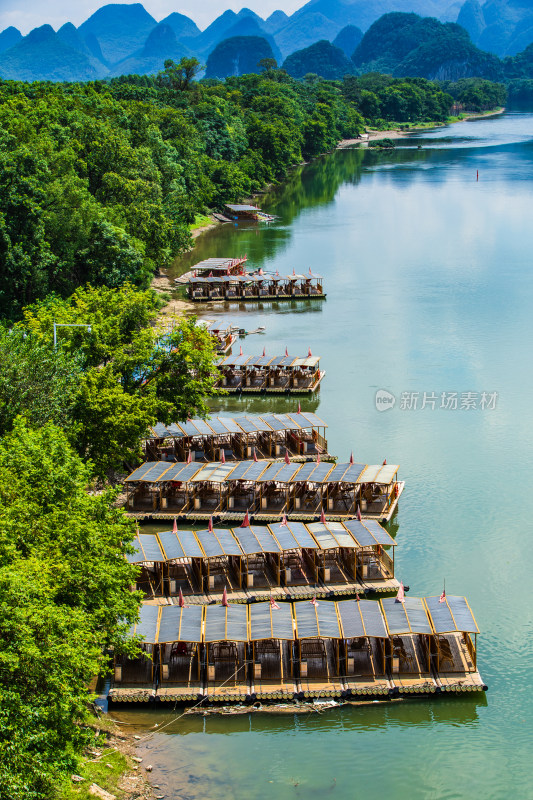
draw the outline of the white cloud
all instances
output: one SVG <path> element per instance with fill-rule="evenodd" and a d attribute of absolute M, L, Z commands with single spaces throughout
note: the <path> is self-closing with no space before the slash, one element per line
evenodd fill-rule
<path fill-rule="evenodd" d="M 105 3 L 88 0 L 79 0 L 75 4 L 70 0 L 24 0 L 24 4 L 17 0 L 0 0 L 0 31 L 12 25 L 20 29 L 23 34 L 27 34 L 31 29 L 48 23 L 56 30 L 66 22 L 71 22 L 78 26 Z M 195 0 L 145 0 L 143 4 L 147 11 L 158 21 L 174 11 L 190 16 L 203 29 L 214 19 L 229 8 L 237 12 L 244 6 L 249 8 L 265 18 L 278 8 L 291 15 L 306 0 L 204 0 L 200 3 Z M 129 0 L 114 0 L 114 2 L 129 2 Z"/>

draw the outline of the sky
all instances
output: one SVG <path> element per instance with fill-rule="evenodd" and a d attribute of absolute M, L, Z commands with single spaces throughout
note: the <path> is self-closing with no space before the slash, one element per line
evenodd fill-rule
<path fill-rule="evenodd" d="M 0 31 L 11 25 L 17 28 L 25 35 L 32 29 L 48 23 L 56 30 L 66 22 L 71 22 L 78 26 L 101 6 L 106 4 L 105 0 L 31 0 L 0 0 Z M 190 17 L 203 29 L 214 19 L 229 8 L 237 12 L 243 7 L 248 7 L 264 18 L 279 8 L 289 14 L 304 4 L 307 0 L 200 0 L 144 0 L 142 3 L 147 11 L 158 21 L 175 11 L 182 13 Z M 119 3 L 123 0 L 112 0 Z"/>

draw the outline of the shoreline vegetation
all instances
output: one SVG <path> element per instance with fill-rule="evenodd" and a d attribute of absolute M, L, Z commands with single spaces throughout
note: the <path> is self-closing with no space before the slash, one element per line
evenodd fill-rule
<path fill-rule="evenodd" d="M 437 124 L 470 97 L 475 107 L 490 108 L 505 89 L 476 79 L 444 86 L 419 78 L 395 78 L 377 73 L 333 82 L 313 76 L 297 81 L 278 69 L 222 80 L 195 82 L 186 59 L 152 78 L 134 76 L 87 84 L 0 82 L 0 235 L 0 503 L 4 520 L 0 532 L 0 711 L 0 800 L 54 800 L 62 782 L 78 769 L 80 755 L 99 746 L 88 709 L 88 685 L 109 668 L 109 652 L 134 654 L 139 644 L 128 635 L 138 615 L 140 595 L 130 592 L 136 571 L 123 556 L 131 550 L 136 527 L 117 506 L 118 486 L 125 471 L 141 457 L 140 440 L 150 425 L 209 414 L 209 399 L 217 394 L 214 345 L 207 332 L 179 313 L 189 305 L 176 298 L 164 311 L 177 315 L 171 327 L 160 315 L 169 298 L 165 269 L 213 224 L 207 211 L 283 183 L 294 167 L 326 153 L 369 128 L 386 139 L 394 125 Z"/>

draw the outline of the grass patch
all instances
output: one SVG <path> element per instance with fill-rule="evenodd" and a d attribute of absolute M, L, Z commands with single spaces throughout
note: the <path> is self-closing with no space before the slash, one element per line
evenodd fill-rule
<path fill-rule="evenodd" d="M 94 796 L 89 793 L 90 784 L 95 783 L 102 788 L 120 798 L 124 797 L 124 793 L 118 789 L 118 784 L 122 775 L 131 768 L 127 756 L 113 749 L 102 748 L 102 758 L 97 761 L 91 763 L 92 755 L 88 760 L 84 760 L 80 765 L 78 774 L 85 779 L 82 783 L 74 783 L 69 779 L 58 789 L 57 800 L 94 800 Z"/>
<path fill-rule="evenodd" d="M 196 214 L 194 223 L 189 226 L 189 230 L 192 231 L 197 229 L 211 224 L 212 220 L 209 216 L 200 214 Z"/>

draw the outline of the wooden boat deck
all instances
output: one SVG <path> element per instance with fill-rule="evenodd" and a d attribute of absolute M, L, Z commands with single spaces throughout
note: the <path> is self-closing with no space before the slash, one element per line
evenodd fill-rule
<path fill-rule="evenodd" d="M 399 648 L 395 648 L 395 655 L 399 657 L 399 672 L 393 671 L 391 677 L 392 686 L 396 689 L 399 694 L 410 693 L 434 693 L 438 687 L 432 672 L 426 667 L 427 657 L 417 635 L 396 637 L 401 641 Z"/>
<path fill-rule="evenodd" d="M 149 702 L 153 700 L 156 693 L 155 684 L 125 684 L 121 684 L 112 686 L 109 691 L 107 698 L 109 702 L 136 702 Z"/>
<path fill-rule="evenodd" d="M 257 302 L 257 303 L 294 300 L 317 300 L 326 298 L 326 293 L 294 294 L 281 293 L 261 295 L 231 295 L 225 292 L 225 296 L 200 297 L 196 296 L 194 292 L 190 292 L 187 298 L 193 302 L 202 303 L 213 303 L 211 302 L 226 303 Z"/>
<path fill-rule="evenodd" d="M 301 385 L 295 386 L 290 385 L 291 382 L 289 377 L 280 381 L 274 386 L 268 384 L 267 378 L 255 379 L 251 385 L 246 385 L 242 383 L 242 379 L 237 375 L 227 379 L 226 383 L 218 381 L 217 386 L 229 394 L 301 394 L 312 393 L 318 390 L 326 371 L 322 370 Z"/>
<path fill-rule="evenodd" d="M 261 652 L 256 655 L 256 664 L 260 664 L 260 675 L 256 673 L 255 665 L 252 666 L 251 693 L 252 697 L 261 700 L 282 700 L 287 701 L 295 698 L 298 691 L 297 685 L 290 673 L 290 642 L 280 642 L 281 656 L 277 653 Z"/>
<path fill-rule="evenodd" d="M 338 698 L 342 696 L 344 692 L 344 688 L 342 678 L 336 675 L 335 661 L 332 642 L 326 639 L 323 643 L 325 647 L 325 658 L 317 657 L 307 657 L 306 659 L 308 676 L 300 676 L 297 683 L 300 698 L 313 698 L 334 697 Z"/>
<path fill-rule="evenodd" d="M 388 678 L 378 666 L 382 661 L 382 656 L 374 639 L 365 641 L 359 648 L 349 644 L 348 651 L 348 657 L 353 659 L 354 673 L 343 675 L 343 682 L 346 696 L 367 695 L 389 695 L 392 685 Z"/>

